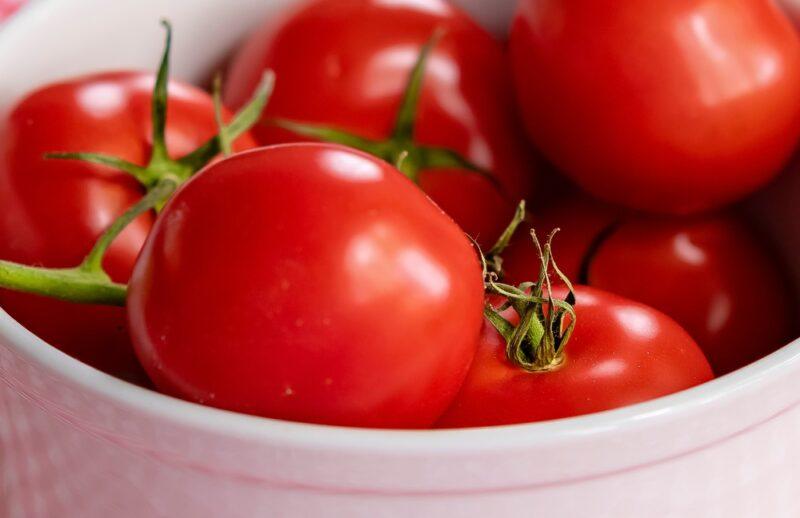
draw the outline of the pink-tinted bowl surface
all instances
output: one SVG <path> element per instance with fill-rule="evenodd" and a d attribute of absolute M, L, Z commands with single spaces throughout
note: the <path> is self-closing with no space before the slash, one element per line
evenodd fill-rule
<path fill-rule="evenodd" d="M 800 342 L 795 342 L 749 367 L 702 386 L 672 396 L 615 411 L 553 422 L 488 429 L 407 432 L 360 430 L 298 424 L 234 414 L 179 401 L 112 378 L 67 357 L 37 338 L 0 310 L 0 516 L 12 518 L 67 517 L 96 518 L 310 516 L 476 516 L 619 517 L 623 516 L 800 517 L 800 440 Z M 0 30 L 0 117 L 27 90 L 49 80 L 98 69 L 127 67 L 153 69 L 163 40 L 156 19 L 167 15 L 176 27 L 173 65 L 179 78 L 202 79 L 262 17 L 289 4 L 290 0 L 126 0 L 37 0 Z M 790 173 L 753 205 L 755 212 L 781 240 L 781 250 L 791 264 L 800 265 L 799 175 Z M 513 1 L 461 0 L 482 20 L 500 32 L 511 11 Z"/>

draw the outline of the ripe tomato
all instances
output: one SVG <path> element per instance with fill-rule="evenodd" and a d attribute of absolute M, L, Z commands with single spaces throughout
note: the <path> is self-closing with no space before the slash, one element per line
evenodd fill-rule
<path fill-rule="evenodd" d="M 684 327 L 700 345 L 718 375 L 728 373 L 771 353 L 790 339 L 794 330 L 791 317 L 795 301 L 781 267 L 770 255 L 769 249 L 743 220 L 731 213 L 679 219 L 647 218 L 581 198 L 573 198 L 554 205 L 533 221 L 539 232 L 546 232 L 557 226 L 563 228 L 555 247 L 560 266 L 567 276 L 586 284 L 624 296 L 651 306 L 669 315 Z M 504 263 L 509 281 L 515 284 L 538 273 L 536 251 L 520 235 L 504 255 Z M 762 307 L 757 318 L 753 317 L 755 307 Z"/>
<path fill-rule="evenodd" d="M 597 1 L 522 0 L 513 24 L 510 49 L 518 99 L 529 135 L 540 150 L 579 185 L 600 198 L 638 209 L 669 213 L 690 213 L 717 207 L 752 193 L 775 176 L 788 159 L 800 136 L 800 40 L 794 28 L 774 2 L 762 0 L 650 1 L 633 0 Z"/>
<path fill-rule="evenodd" d="M 149 159 L 151 140 L 150 104 L 154 80 L 151 74 L 120 72 L 86 76 L 46 86 L 32 93 L 20 102 L 0 128 L 0 238 L 0 258 L 27 264 L 51 267 L 73 267 L 82 260 L 103 230 L 142 195 L 142 187 L 125 173 L 103 166 L 76 161 L 48 160 L 42 156 L 49 152 L 93 152 L 109 154 L 142 165 Z M 140 370 L 131 349 L 125 323 L 125 311 L 120 308 L 76 305 L 36 296 L 0 290 L 0 305 L 23 325 L 61 350 L 97 368 L 127 379 L 137 379 Z M 173 82 L 169 86 L 168 121 L 166 131 L 167 146 L 173 156 L 178 157 L 192 151 L 216 133 L 213 104 L 209 95 L 189 85 Z M 131 224 L 112 245 L 103 263 L 107 271 L 115 281 L 126 282 L 141 246 L 152 224 L 152 215 L 146 215 Z M 245 136 L 236 144 L 241 148 L 254 147 L 251 137 Z"/>
<path fill-rule="evenodd" d="M 237 108 L 248 98 L 265 67 L 274 69 L 278 78 L 275 91 L 265 113 L 266 118 L 282 118 L 334 127 L 371 139 L 382 141 L 390 136 L 410 73 L 423 47 L 437 28 L 446 31 L 427 60 L 412 145 L 438 146 L 452 150 L 471 162 L 493 173 L 502 190 L 480 175 L 461 169 L 443 168 L 423 162 L 416 182 L 468 233 L 484 245 L 490 245 L 506 225 L 518 200 L 530 196 L 533 166 L 515 119 L 515 109 L 502 46 L 464 13 L 444 0 L 400 0 L 389 2 L 378 0 L 317 0 L 280 19 L 271 19 L 237 52 L 229 72 L 226 88 L 226 104 Z M 255 130 L 255 137 L 264 144 L 298 141 L 305 138 L 266 124 Z"/>
<path fill-rule="evenodd" d="M 457 225 L 391 166 L 369 155 L 329 144 L 290 144 L 246 152 L 210 166 L 183 187 L 165 207 L 143 249 L 131 279 L 128 306 L 131 334 L 140 360 L 160 391 L 212 406 L 276 418 L 318 423 L 375 427 L 422 427 L 431 425 L 457 392 L 473 357 L 482 320 L 483 288 L 479 263 L 469 241 Z"/>
<path fill-rule="evenodd" d="M 576 328 L 566 347 L 562 364 L 553 370 L 544 372 L 531 372 L 514 365 L 505 354 L 506 344 L 503 338 L 487 320 L 484 325 L 476 356 L 465 382 L 451 406 L 437 423 L 437 427 L 452 428 L 513 424 L 563 418 L 607 410 L 653 399 L 697 385 L 713 378 L 712 372 L 703 354 L 688 334 L 670 318 L 651 308 L 594 288 L 578 286 L 576 290 Z M 554 295 L 562 299 L 566 294 L 565 288 L 554 288 Z M 513 323 L 517 323 L 516 315 L 510 310 L 503 315 Z"/>

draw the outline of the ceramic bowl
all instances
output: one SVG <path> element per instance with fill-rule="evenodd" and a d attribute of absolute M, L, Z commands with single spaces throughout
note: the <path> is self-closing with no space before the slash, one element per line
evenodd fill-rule
<path fill-rule="evenodd" d="M 37 338 L 0 310 L 0 515 L 11 518 L 68 517 L 95 518 L 311 516 L 359 517 L 524 516 L 616 518 L 621 516 L 730 517 L 800 517 L 800 440 L 800 340 L 731 375 L 682 393 L 614 411 L 546 423 L 457 431 L 374 431 L 298 424 L 235 414 L 180 401 L 116 380 L 72 359 Z M 173 64 L 176 77 L 199 81 L 264 17 L 290 4 L 290 0 L 38 0 L 25 7 L 0 33 L 0 118 L 25 91 L 51 80 L 99 69 L 131 67 L 153 69 L 161 48 L 160 16 L 170 17 L 176 29 Z M 754 204 L 754 211 L 781 240 L 783 254 L 800 266 L 800 175 L 788 174 Z M 514 1 L 462 0 L 466 7 L 495 32 L 504 31 Z"/>

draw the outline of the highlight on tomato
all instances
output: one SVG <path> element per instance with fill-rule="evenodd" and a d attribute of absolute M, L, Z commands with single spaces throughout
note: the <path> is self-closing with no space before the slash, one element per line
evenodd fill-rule
<path fill-rule="evenodd" d="M 234 108 L 246 101 L 264 68 L 272 68 L 279 78 L 263 124 L 254 129 L 254 135 L 262 145 L 315 139 L 339 143 L 368 152 L 393 164 L 416 183 L 470 235 L 484 246 L 490 246 L 504 229 L 519 199 L 531 196 L 535 165 L 517 123 L 512 90 L 502 45 L 460 9 L 443 0 L 385 2 L 380 0 L 313 0 L 279 18 L 271 18 L 250 37 L 234 57 L 227 77 L 225 102 Z"/>

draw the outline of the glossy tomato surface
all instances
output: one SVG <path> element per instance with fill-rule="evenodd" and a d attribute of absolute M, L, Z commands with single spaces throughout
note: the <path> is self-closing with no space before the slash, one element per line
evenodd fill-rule
<path fill-rule="evenodd" d="M 483 284 L 475 251 L 459 227 L 394 168 L 376 158 L 338 146 L 318 144 L 290 144 L 242 153 L 208 168 L 180 190 L 164 210 L 142 252 L 131 280 L 128 302 L 132 336 L 140 359 L 159 389 L 173 395 L 222 408 L 281 419 L 330 424 L 375 427 L 424 427 L 432 424 L 457 392 L 473 357 L 482 320 Z"/>
<path fill-rule="evenodd" d="M 446 31 L 427 62 L 414 141 L 419 144 L 446 147 L 493 173 L 502 186 L 502 193 L 485 178 L 463 170 L 441 169 L 420 171 L 419 185 L 472 236 L 489 246 L 508 222 L 518 201 L 531 195 L 534 164 L 528 152 L 518 124 L 502 45 L 464 13 L 444 0 L 401 0 L 389 2 L 378 0 L 316 0 L 282 17 L 272 18 L 246 42 L 234 58 L 226 86 L 226 103 L 234 108 L 243 104 L 252 92 L 264 68 L 273 68 L 277 75 L 276 89 L 264 116 L 329 125 L 373 139 L 389 138 L 408 78 L 423 45 L 439 27 Z M 268 144 L 299 140 L 297 136 L 264 124 L 254 132 L 260 142 Z"/>
<path fill-rule="evenodd" d="M 109 154 L 142 165 L 149 159 L 151 144 L 150 102 L 154 79 L 150 73 L 119 72 L 86 76 L 46 86 L 30 94 L 17 105 L 0 128 L 0 258 L 26 264 L 53 267 L 76 267 L 109 224 L 142 196 L 143 190 L 133 178 L 122 172 L 107 167 L 74 161 L 46 160 L 43 155 L 50 152 L 92 152 Z M 126 330 L 124 309 L 119 308 L 77 305 L 36 296 L 0 290 L 0 305 L 17 320 L 42 338 L 67 353 L 100 369 L 127 379 L 135 379 L 139 371 Z M 169 86 L 168 119 L 165 138 L 171 154 L 176 157 L 190 152 L 216 133 L 213 105 L 209 95 L 188 85 L 172 81 Z M 144 215 L 129 226 L 112 245 L 103 264 L 113 279 L 120 282 L 127 281 L 140 248 L 152 224 L 152 215 Z M 255 146 L 250 137 L 245 135 L 236 145 L 242 148 Z"/>
<path fill-rule="evenodd" d="M 649 400 L 683 390 L 712 379 L 713 375 L 706 358 L 692 339 L 678 324 L 664 314 L 646 306 L 594 288 L 578 286 L 576 290 L 577 301 L 575 308 L 577 319 L 574 334 L 566 346 L 564 362 L 555 370 L 546 372 L 529 372 L 514 365 L 506 357 L 504 339 L 486 320 L 476 356 L 464 385 L 450 408 L 437 423 L 438 427 L 453 428 L 512 424 L 564 418 L 612 409 Z M 512 322 L 516 322 L 512 311 L 504 316 Z M 567 293 L 557 288 L 556 295 L 562 297 Z"/>
<path fill-rule="evenodd" d="M 638 209 L 668 213 L 690 213 L 718 207 L 753 192 L 774 177 L 788 159 L 800 136 L 800 39 L 788 19 L 771 0 L 603 0 L 522 0 L 513 24 L 510 47 L 518 99 L 528 132 L 536 146 L 579 185 L 600 198 Z"/>
<path fill-rule="evenodd" d="M 785 269 L 773 256 L 771 248 L 745 220 L 733 212 L 704 216 L 668 219 L 641 216 L 580 197 L 572 197 L 557 203 L 532 220 L 541 234 L 556 226 L 563 228 L 554 243 L 554 251 L 560 267 L 571 279 L 633 299 L 663 311 L 682 325 L 703 349 L 717 375 L 728 373 L 765 356 L 788 342 L 796 331 L 791 318 L 797 304 Z M 504 257 L 509 281 L 517 283 L 536 278 L 538 271 L 536 250 L 524 236 L 519 235 Z"/>
<path fill-rule="evenodd" d="M 667 313 L 678 321 L 700 344 L 719 376 L 760 359 L 784 345 L 792 338 L 795 327 L 792 322 L 794 303 L 788 278 L 748 226 L 732 216 L 719 216 L 686 221 L 633 221 L 623 225 L 606 240 L 592 259 L 588 272 L 588 282 L 593 285 L 648 304 Z"/>

